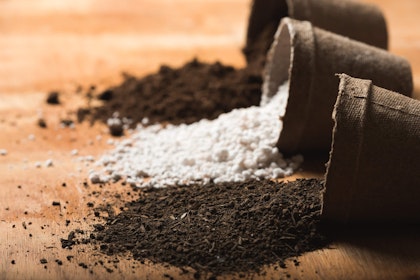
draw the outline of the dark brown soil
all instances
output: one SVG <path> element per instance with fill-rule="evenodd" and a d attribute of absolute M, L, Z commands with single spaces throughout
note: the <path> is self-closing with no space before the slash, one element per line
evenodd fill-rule
<path fill-rule="evenodd" d="M 254 180 L 240 183 L 233 183 L 181 186 L 156 189 L 150 188 L 141 190 L 139 199 L 126 204 L 121 213 L 117 215 L 110 213 L 104 225 L 96 224 L 88 242 L 96 244 L 100 250 L 109 255 L 117 255 L 130 252 L 136 260 L 167 264 L 182 268 L 191 267 L 196 270 L 198 275 L 203 274 L 216 276 L 227 273 L 242 272 L 257 272 L 265 265 L 277 264 L 281 267 L 285 266 L 284 262 L 287 258 L 296 257 L 306 252 L 318 249 L 327 245 L 327 240 L 319 231 L 318 226 L 320 215 L 322 184 L 320 180 L 311 179 L 285 183 L 278 183 L 267 180 L 259 181 Z M 66 240 L 62 240 L 64 247 L 74 245 L 74 233 Z"/>
<path fill-rule="evenodd" d="M 59 97 L 60 93 L 55 91 L 53 91 L 49 93 L 46 99 L 46 101 L 47 103 L 52 105 L 56 105 L 60 104 L 60 100 Z"/>
<path fill-rule="evenodd" d="M 172 68 L 163 64 L 158 72 L 141 78 L 126 75 L 125 80 L 122 84 L 108 89 L 96 96 L 104 104 L 93 108 L 80 108 L 78 114 L 79 122 L 89 117 L 92 122 L 99 121 L 105 122 L 117 111 L 120 118 L 128 118 L 133 121 L 132 128 L 144 118 L 148 118 L 150 124 L 157 123 L 190 124 L 204 118 L 213 119 L 222 113 L 230 111 L 235 108 L 258 105 L 260 100 L 262 79 L 260 75 L 252 75 L 245 69 L 236 69 L 230 66 L 226 66 L 218 62 L 211 64 L 203 63 L 195 59 L 178 68 Z"/>

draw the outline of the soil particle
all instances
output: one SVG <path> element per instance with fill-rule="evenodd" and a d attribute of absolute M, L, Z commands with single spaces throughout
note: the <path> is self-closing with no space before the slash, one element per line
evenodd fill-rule
<path fill-rule="evenodd" d="M 47 97 L 46 102 L 51 105 L 56 105 L 60 104 L 59 94 L 60 96 L 59 92 L 55 91 L 53 91 L 49 93 Z"/>
<path fill-rule="evenodd" d="M 108 273 L 113 273 L 113 269 L 109 268 L 105 268 Z"/>
<path fill-rule="evenodd" d="M 89 268 L 88 267 L 88 265 L 82 262 L 78 264 L 79 266 L 85 269 Z"/>
<path fill-rule="evenodd" d="M 79 123 L 83 122 L 90 113 L 90 109 L 86 108 L 78 108 L 76 112 L 77 120 Z"/>
<path fill-rule="evenodd" d="M 60 123 L 63 127 L 70 127 L 74 125 L 74 124 L 73 120 L 69 119 L 62 119 L 61 118 Z"/>
<path fill-rule="evenodd" d="M 104 101 L 108 101 L 111 100 L 114 94 L 115 93 L 111 90 L 110 89 L 106 90 L 100 94 L 99 94 L 97 98 L 100 100 Z"/>
<path fill-rule="evenodd" d="M 42 128 L 47 128 L 47 124 L 45 120 L 46 119 L 40 118 L 39 118 L 37 122 L 38 126 Z"/>
<path fill-rule="evenodd" d="M 118 118 L 109 118 L 107 121 L 107 125 L 109 129 L 110 134 L 114 136 L 122 136 L 124 133 L 124 126 L 122 121 Z"/>
<path fill-rule="evenodd" d="M 75 237 L 75 231 L 71 231 L 68 235 L 67 239 L 62 238 L 60 239 L 62 248 L 64 249 L 65 248 L 72 249 L 72 246 L 76 244 Z"/>

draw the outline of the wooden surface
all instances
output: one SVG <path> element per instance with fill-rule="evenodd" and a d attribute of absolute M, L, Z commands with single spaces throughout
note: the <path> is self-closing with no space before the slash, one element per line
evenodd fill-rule
<path fill-rule="evenodd" d="M 83 186 L 89 166 L 70 154 L 73 149 L 78 149 L 79 156 L 90 155 L 97 156 L 110 147 L 106 143 L 109 138 L 104 127 L 98 125 L 92 128 L 79 124 L 73 129 L 60 127 L 59 119 L 69 116 L 72 108 L 76 108 L 81 97 L 73 92 L 78 85 L 87 86 L 95 84 L 102 88 L 119 82 L 121 70 L 140 75 L 156 70 L 161 63 L 178 66 L 194 56 L 207 61 L 221 60 L 225 63 L 241 66 L 245 63 L 239 49 L 243 46 L 249 4 L 247 0 L 163 0 L 145 1 L 76 0 L 68 1 L 40 0 L 0 0 L 0 132 L 0 149 L 7 149 L 8 153 L 0 158 L 0 279 L 132 279 L 139 278 L 160 279 L 166 272 L 179 279 L 179 269 L 155 265 L 137 265 L 132 269 L 132 261 L 122 260 L 112 274 L 100 265 L 93 267 L 91 272 L 79 266 L 80 261 L 91 264 L 102 258 L 86 246 L 70 251 L 61 249 L 60 238 L 65 237 L 72 228 L 88 228 L 94 218 L 86 202 L 93 201 L 97 203 L 109 199 L 118 192 L 128 197 L 127 188 L 119 185 L 108 186 L 102 189 Z M 420 279 L 420 243 L 419 232 L 413 229 L 397 229 L 385 233 L 371 232 L 354 232 L 338 236 L 331 248 L 306 254 L 299 258 L 300 265 L 296 268 L 290 260 L 285 271 L 267 267 L 265 276 L 254 275 L 247 278 L 281 279 L 290 274 L 292 279 Z M 390 52 L 406 57 L 412 64 L 416 98 L 420 98 L 420 0 L 369 0 L 381 6 L 387 18 L 391 39 Z M 64 91 L 63 105 L 55 107 L 45 105 L 46 92 L 53 89 Z M 322 176 L 322 168 L 312 172 L 310 168 L 297 175 L 302 177 Z M 48 129 L 40 129 L 35 122 L 41 113 L 48 122 Z M 47 159 L 53 159 L 53 167 L 44 167 Z M 43 258 L 48 259 L 47 268 L 39 260 Z M 75 255 L 71 262 L 65 259 L 69 255 Z M 52 201 L 59 201 L 61 206 L 53 206 Z M 56 258 L 64 261 L 61 266 L 56 263 Z M 37 162 L 43 163 L 40 168 L 35 167 Z M 95 189 L 98 195 L 91 195 Z M 193 278 L 189 275 L 182 278 Z"/>

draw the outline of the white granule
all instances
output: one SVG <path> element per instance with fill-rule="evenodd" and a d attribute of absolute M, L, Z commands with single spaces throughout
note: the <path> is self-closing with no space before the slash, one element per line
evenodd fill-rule
<path fill-rule="evenodd" d="M 103 169 L 96 171 L 91 171 L 89 177 L 93 183 L 105 182 L 119 178 L 125 178 L 128 183 L 139 186 L 146 186 L 163 187 L 167 185 L 182 184 L 187 184 L 195 182 L 208 182 L 212 179 L 215 183 L 227 181 L 242 181 L 252 178 L 278 178 L 291 175 L 303 160 L 301 156 L 294 157 L 286 161 L 279 152 L 276 145 L 282 126 L 279 117 L 284 115 L 285 105 L 287 101 L 288 83 L 279 87 L 279 92 L 266 105 L 237 109 L 221 115 L 215 120 L 204 120 L 188 125 L 154 125 L 147 127 L 138 127 L 137 131 L 128 139 L 114 143 L 115 149 L 102 157 L 95 164 Z"/>
<path fill-rule="evenodd" d="M 5 149 L 0 149 L 0 155 L 2 156 L 6 156 L 8 153 L 9 152 Z"/>
<path fill-rule="evenodd" d="M 93 173 L 92 172 L 89 176 L 89 180 L 94 184 L 102 183 L 102 181 L 99 174 Z"/>
<path fill-rule="evenodd" d="M 45 161 L 45 166 L 48 167 L 52 167 L 53 165 L 53 160 L 51 159 L 49 159 Z"/>
<path fill-rule="evenodd" d="M 95 158 L 91 155 L 87 155 L 89 156 L 82 156 L 78 158 L 79 161 L 84 162 L 94 162 L 95 160 Z"/>

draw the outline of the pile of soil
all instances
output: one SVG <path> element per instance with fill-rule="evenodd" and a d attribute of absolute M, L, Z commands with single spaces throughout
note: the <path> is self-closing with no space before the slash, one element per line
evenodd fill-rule
<path fill-rule="evenodd" d="M 205 185 L 176 186 L 164 188 L 147 188 L 140 190 L 139 199 L 126 204 L 123 211 L 117 215 L 108 212 L 105 225 L 97 224 L 88 241 L 97 245 L 102 252 L 111 256 L 130 252 L 135 260 L 167 264 L 182 268 L 190 267 L 197 271 L 198 276 L 202 274 L 217 276 L 225 273 L 244 272 L 257 272 L 265 265 L 278 264 L 283 268 L 285 259 L 298 256 L 306 252 L 327 246 L 327 240 L 319 230 L 318 225 L 320 217 L 322 182 L 314 179 L 282 183 L 266 180 L 260 181 L 254 180 L 238 183 L 209 184 Z M 63 247 L 67 247 L 68 240 L 62 239 Z"/>
<path fill-rule="evenodd" d="M 79 122 L 89 115 L 92 122 L 99 121 L 105 122 L 117 111 L 120 118 L 127 118 L 132 120 L 132 128 L 146 117 L 150 124 L 158 123 L 189 124 L 204 118 L 209 119 L 214 119 L 221 114 L 237 108 L 259 105 L 261 94 L 261 88 L 262 80 L 261 75 L 255 75 L 244 69 L 236 69 L 230 66 L 226 66 L 218 62 L 211 64 L 203 63 L 195 59 L 176 69 L 165 65 L 161 66 L 158 72 L 141 78 L 126 75 L 123 84 L 107 89 L 96 97 L 103 101 L 103 105 L 92 108 L 79 108 Z"/>

